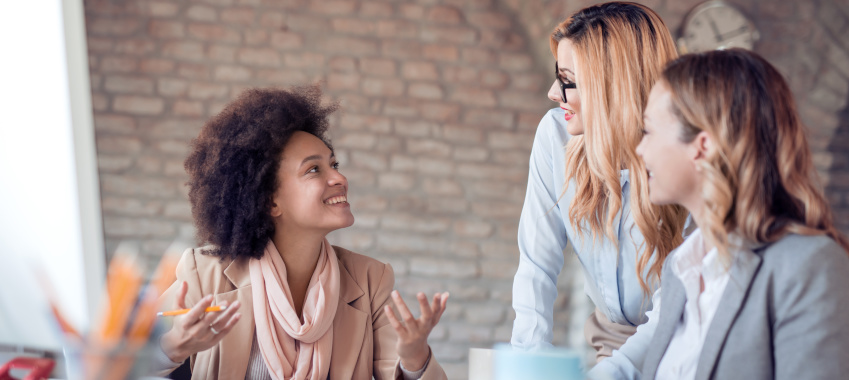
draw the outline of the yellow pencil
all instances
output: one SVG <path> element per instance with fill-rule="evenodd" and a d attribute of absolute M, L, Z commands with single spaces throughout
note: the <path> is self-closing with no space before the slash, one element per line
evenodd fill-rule
<path fill-rule="evenodd" d="M 158 312 L 156 316 L 173 316 L 180 315 L 188 313 L 192 309 L 181 309 L 179 310 L 168 311 L 162 312 Z M 205 312 L 215 312 L 222 311 L 226 310 L 226 306 L 212 306 L 205 309 Z"/>

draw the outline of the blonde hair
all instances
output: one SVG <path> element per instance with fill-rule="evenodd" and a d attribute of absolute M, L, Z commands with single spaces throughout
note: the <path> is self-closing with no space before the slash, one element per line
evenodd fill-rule
<path fill-rule="evenodd" d="M 565 38 L 573 43 L 577 87 L 582 99 L 581 115 L 585 134 L 572 137 L 566 146 L 566 181 L 575 178 L 576 190 L 569 209 L 569 221 L 576 226 L 586 222 L 595 239 L 605 235 L 616 243 L 613 224 L 622 206 L 622 191 L 620 183 L 620 169 L 627 167 L 630 173 L 630 207 L 634 222 L 644 237 L 636 267 L 639 284 L 646 294 L 650 293 L 648 282 L 655 283 L 659 280 L 663 262 L 667 255 L 683 241 L 682 233 L 687 211 L 677 205 L 656 206 L 649 201 L 647 172 L 644 164 L 634 151 L 642 136 L 643 113 L 651 89 L 667 62 L 677 57 L 675 46 L 667 27 L 657 14 L 646 6 L 627 2 L 610 2 L 582 9 L 555 28 L 550 38 L 550 48 L 556 58 L 559 41 Z M 647 279 L 642 276 L 648 266 Z"/>
<path fill-rule="evenodd" d="M 752 52 L 740 48 L 684 56 L 670 64 L 663 73 L 663 79 L 671 93 L 672 110 L 683 124 L 681 140 L 689 143 L 701 132 L 707 132 L 715 146 L 699 164 L 705 178 L 701 196 L 705 204 L 700 229 L 707 240 L 715 245 L 726 263 L 730 263 L 728 233 L 733 232 L 750 241 L 763 243 L 776 241 L 788 233 L 807 235 L 828 235 L 849 252 L 849 242 L 834 226 L 832 214 L 816 175 L 803 126 L 799 118 L 791 91 L 781 74 L 763 58 Z"/>

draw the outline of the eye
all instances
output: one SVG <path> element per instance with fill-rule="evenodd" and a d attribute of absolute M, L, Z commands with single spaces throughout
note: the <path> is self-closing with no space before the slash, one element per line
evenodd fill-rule
<path fill-rule="evenodd" d="M 308 173 L 317 173 L 318 171 L 318 166 L 314 166 L 310 168 L 307 172 Z"/>
<path fill-rule="evenodd" d="M 648 135 L 649 132 L 645 129 L 643 129 L 641 130 L 643 135 Z"/>
<path fill-rule="evenodd" d="M 336 170 L 338 170 L 340 166 L 341 165 L 337 162 L 335 162 L 331 164 L 331 167 Z"/>

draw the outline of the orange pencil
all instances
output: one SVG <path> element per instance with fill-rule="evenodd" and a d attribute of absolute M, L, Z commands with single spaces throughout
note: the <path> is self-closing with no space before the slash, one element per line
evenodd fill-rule
<path fill-rule="evenodd" d="M 162 312 L 158 312 L 156 316 L 173 316 L 180 315 L 188 313 L 192 309 L 181 309 L 177 310 Z M 205 312 L 215 312 L 222 311 L 226 310 L 226 306 L 212 306 L 205 309 Z"/>

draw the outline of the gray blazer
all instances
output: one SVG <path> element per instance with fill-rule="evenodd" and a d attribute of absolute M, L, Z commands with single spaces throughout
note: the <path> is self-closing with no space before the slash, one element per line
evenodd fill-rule
<path fill-rule="evenodd" d="M 824 236 L 803 236 L 791 234 L 769 245 L 754 245 L 736 250 L 740 255 L 730 271 L 730 277 L 708 331 L 697 365 L 696 380 L 717 379 L 826 379 L 849 378 L 849 255 L 833 240 Z M 668 346 L 683 312 L 686 298 L 683 285 L 668 265 L 664 265 L 662 273 L 662 300 L 657 328 L 647 351 L 642 370 L 643 379 L 654 379 L 659 364 Z"/>

